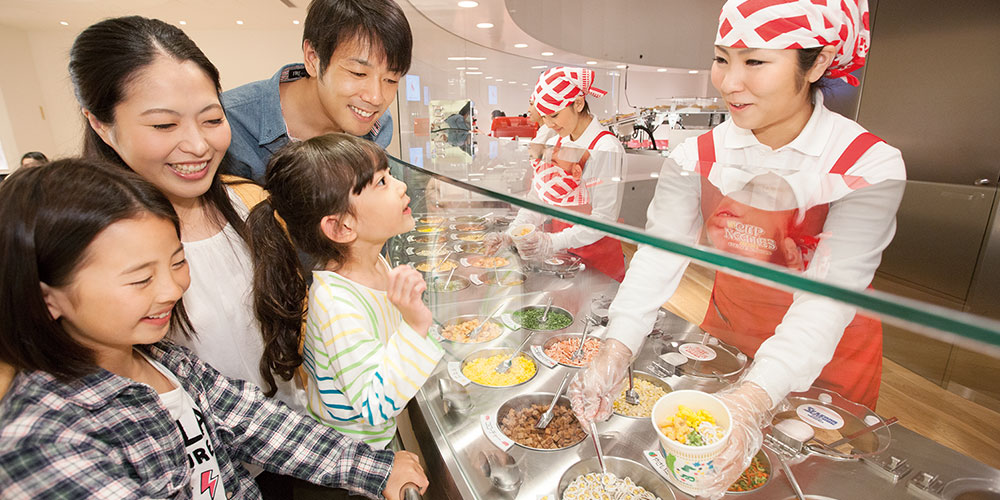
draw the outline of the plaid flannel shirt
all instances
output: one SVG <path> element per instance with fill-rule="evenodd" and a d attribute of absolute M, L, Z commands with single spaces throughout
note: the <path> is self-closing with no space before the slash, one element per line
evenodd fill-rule
<path fill-rule="evenodd" d="M 151 387 L 102 370 L 64 384 L 45 371 L 19 373 L 0 405 L 0 498 L 22 499 L 59 498 L 191 498 L 190 468 L 181 432 Z M 257 385 L 226 378 L 184 348 L 165 342 L 137 347 L 172 371 L 203 413 L 221 471 L 222 482 L 230 498 L 257 499 L 261 494 L 240 461 L 256 464 L 269 471 L 351 491 L 372 498 L 380 498 L 393 462 L 393 453 L 368 447 L 289 409 L 284 404 L 264 397 Z"/>

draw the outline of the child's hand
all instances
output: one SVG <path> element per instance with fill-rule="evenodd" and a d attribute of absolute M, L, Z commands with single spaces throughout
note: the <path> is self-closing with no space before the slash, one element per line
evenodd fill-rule
<path fill-rule="evenodd" d="M 400 265 L 390 271 L 388 275 L 389 280 L 387 294 L 388 300 L 399 309 L 405 322 L 419 334 L 426 336 L 432 322 L 432 313 L 422 301 L 422 294 L 427 287 L 422 275 L 414 269 L 405 265 Z"/>
<path fill-rule="evenodd" d="M 383 494 L 386 500 L 402 500 L 401 489 L 408 483 L 413 483 L 418 487 L 421 494 L 426 492 L 429 482 L 415 454 L 405 451 L 400 451 L 395 453 L 395 458 Z"/>

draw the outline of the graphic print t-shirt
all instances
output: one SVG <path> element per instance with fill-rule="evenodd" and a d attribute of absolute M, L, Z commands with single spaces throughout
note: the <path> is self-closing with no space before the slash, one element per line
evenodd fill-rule
<path fill-rule="evenodd" d="M 177 388 L 166 393 L 158 394 L 161 400 L 180 431 L 186 448 L 188 463 L 192 469 L 191 484 L 192 498 L 196 500 L 214 500 L 226 498 L 226 493 L 220 477 L 220 468 L 215 455 L 215 446 L 212 442 L 206 426 L 204 417 L 191 396 L 180 386 L 179 382 L 170 371 L 154 360 L 147 358 L 153 366 L 167 377 Z"/>

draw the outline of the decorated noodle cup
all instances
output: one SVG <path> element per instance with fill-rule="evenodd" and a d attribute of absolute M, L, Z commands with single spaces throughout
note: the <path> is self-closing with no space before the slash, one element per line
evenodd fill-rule
<path fill-rule="evenodd" d="M 650 419 L 664 452 L 665 461 L 670 474 L 667 478 L 674 486 L 693 496 L 701 495 L 710 484 L 714 470 L 713 461 L 723 450 L 731 435 L 732 418 L 728 408 L 715 396 L 704 392 L 691 390 L 678 390 L 669 393 L 661 398 L 654 406 Z M 703 446 L 695 446 L 683 444 L 666 437 L 659 428 L 659 423 L 676 414 L 679 405 L 683 405 L 694 411 L 705 410 L 715 417 L 716 423 L 724 428 L 724 435 L 718 442 Z"/>
<path fill-rule="evenodd" d="M 502 423 L 503 419 L 511 409 L 517 411 L 535 404 L 543 406 L 548 406 L 553 399 L 554 393 L 530 393 L 515 396 L 505 402 L 498 408 L 496 416 L 496 423 L 502 434 L 503 428 Z M 519 443 L 510 436 L 506 436 L 518 446 L 530 450 L 547 452 L 564 450 L 577 445 L 585 440 L 586 436 L 579 441 L 563 447 L 557 448 L 536 448 Z M 561 395 L 556 403 L 559 406 L 571 407 L 569 398 L 565 395 Z"/>
<path fill-rule="evenodd" d="M 533 224 L 518 224 L 512 226 L 508 229 L 508 233 L 512 240 L 517 241 L 522 239 L 536 230 L 536 226 Z"/>
<path fill-rule="evenodd" d="M 513 349 L 509 348 L 486 348 L 474 352 L 468 355 L 463 361 L 461 365 L 461 369 L 463 373 L 467 365 L 473 361 L 478 359 L 491 357 L 501 355 L 508 357 L 513 353 Z M 515 387 L 523 385 L 532 380 L 538 374 L 538 367 L 536 362 L 526 353 L 520 351 L 519 356 L 523 357 L 529 361 L 535 369 L 534 373 L 524 381 L 509 385 L 489 385 L 478 382 L 469 377 L 473 384 L 483 387 L 497 389 Z M 499 426 L 499 419 L 497 421 Z"/>
<path fill-rule="evenodd" d="M 619 479 L 630 478 L 634 483 L 663 500 L 672 500 L 676 497 L 673 492 L 660 476 L 637 462 L 624 458 L 605 455 L 604 460 L 607 472 L 612 473 Z M 561 499 L 569 485 L 579 476 L 591 473 L 602 473 L 600 462 L 596 456 L 578 462 L 569 467 L 560 478 L 558 485 L 559 498 Z"/>

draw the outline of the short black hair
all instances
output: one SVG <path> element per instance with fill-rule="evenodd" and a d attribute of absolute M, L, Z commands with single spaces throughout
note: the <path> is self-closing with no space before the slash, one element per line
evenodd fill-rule
<path fill-rule="evenodd" d="M 401 74 L 407 73 L 410 68 L 413 42 L 409 24 L 399 5 L 394 0 L 312 0 L 308 8 L 304 24 L 303 42 L 308 41 L 320 58 L 319 75 L 324 74 L 335 50 L 342 44 L 356 41 L 372 46 L 372 56 L 378 59 L 384 59 L 389 70 Z"/>
<path fill-rule="evenodd" d="M 37 151 L 32 151 L 24 154 L 21 158 L 21 163 L 26 159 L 30 159 L 42 162 L 48 162 L 48 158 L 42 153 Z"/>
<path fill-rule="evenodd" d="M 179 239 L 179 221 L 171 204 L 157 188 L 133 172 L 93 160 L 71 158 L 59 160 L 34 168 L 17 170 L 0 184 L 0 252 L 4 259 L 0 264 L 0 360 L 19 370 L 42 370 L 66 381 L 98 370 L 93 352 L 72 338 L 60 321 L 51 316 L 45 301 L 40 282 L 56 288 L 72 283 L 91 243 L 105 229 L 116 222 L 149 214 L 172 222 Z M 188 337 L 192 328 L 179 300 L 170 321 L 171 328 Z"/>

